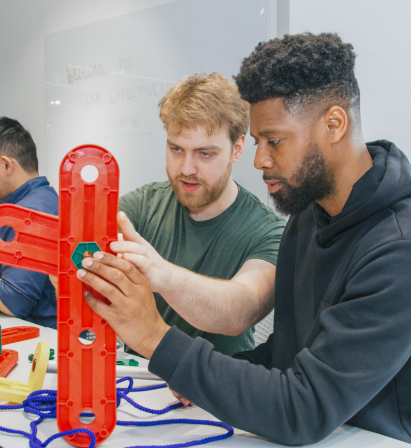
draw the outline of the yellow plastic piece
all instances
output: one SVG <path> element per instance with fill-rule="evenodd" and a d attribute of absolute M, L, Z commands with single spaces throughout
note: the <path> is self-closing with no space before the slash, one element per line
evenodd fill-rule
<path fill-rule="evenodd" d="M 37 346 L 32 363 L 28 383 L 4 378 L 0 378 L 0 400 L 2 400 L 14 403 L 22 403 L 31 392 L 42 389 L 47 369 L 49 359 L 50 349 L 48 342 L 40 342 Z"/>

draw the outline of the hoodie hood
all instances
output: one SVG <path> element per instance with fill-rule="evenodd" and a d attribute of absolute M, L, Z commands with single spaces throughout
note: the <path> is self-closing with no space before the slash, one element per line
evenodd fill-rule
<path fill-rule="evenodd" d="M 319 241 L 322 246 L 331 244 L 341 232 L 367 218 L 371 215 L 389 207 L 400 200 L 411 195 L 411 166 L 405 154 L 397 148 L 395 144 L 386 140 L 380 140 L 367 143 L 367 147 L 373 160 L 373 167 L 358 180 L 354 185 L 351 193 L 342 211 L 330 219 L 328 225 L 324 225 L 325 210 L 315 202 L 313 208 L 314 219 L 317 224 Z"/>

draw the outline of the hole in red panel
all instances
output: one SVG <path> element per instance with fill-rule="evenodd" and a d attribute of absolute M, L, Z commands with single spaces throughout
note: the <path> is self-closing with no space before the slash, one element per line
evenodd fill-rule
<path fill-rule="evenodd" d="M 69 160 L 74 161 L 75 161 L 77 157 L 76 153 L 70 153 L 69 158 Z"/>
<path fill-rule="evenodd" d="M 109 194 L 110 192 L 110 188 L 106 187 L 103 189 L 103 191 L 105 194 Z"/>
<path fill-rule="evenodd" d="M 110 162 L 112 157 L 110 157 L 112 156 L 108 154 L 104 154 L 103 159 L 104 162 L 106 163 Z"/>
<path fill-rule="evenodd" d="M 68 401 L 67 404 L 69 406 L 73 406 L 73 402 L 72 401 Z"/>
<path fill-rule="evenodd" d="M 91 165 L 88 165 L 83 167 L 80 173 L 81 177 L 84 182 L 91 183 L 96 181 L 99 175 L 99 171 L 98 170 L 95 166 Z"/>
<path fill-rule="evenodd" d="M 107 354 L 107 352 L 106 351 L 102 351 L 101 354 L 101 356 L 105 357 Z"/>
<path fill-rule="evenodd" d="M 107 244 L 109 240 L 108 237 L 103 237 L 102 239 L 103 243 Z"/>
<path fill-rule="evenodd" d="M 100 430 L 100 435 L 103 439 L 104 438 L 108 437 L 109 433 L 108 435 L 108 431 L 104 430 L 102 430 L 101 432 Z"/>
<path fill-rule="evenodd" d="M 75 187 L 70 187 L 69 190 L 70 193 L 75 193 L 76 190 Z"/>
<path fill-rule="evenodd" d="M 23 222 L 27 225 L 30 225 L 32 221 L 29 219 L 27 219 Z"/>
<path fill-rule="evenodd" d="M 74 275 L 74 271 L 73 270 L 69 270 L 68 273 L 69 276 L 73 276 Z"/>
<path fill-rule="evenodd" d="M 89 345 L 93 343 L 95 341 L 96 337 L 95 333 L 91 330 L 84 330 L 80 333 L 79 338 L 79 340 L 81 344 L 85 345 Z"/>
<path fill-rule="evenodd" d="M 91 424 L 95 419 L 95 414 L 90 410 L 84 410 L 79 416 L 79 421 L 84 424 Z"/>
<path fill-rule="evenodd" d="M 69 324 L 67 325 L 73 325 L 74 324 L 74 320 L 73 319 L 69 319 L 67 323 Z"/>
<path fill-rule="evenodd" d="M 106 399 L 102 399 L 101 402 L 102 405 L 104 405 L 108 402 L 107 401 Z"/>
<path fill-rule="evenodd" d="M 15 256 L 18 258 L 22 257 L 22 255 L 23 255 L 21 251 L 17 250 L 19 251 L 16 251 Z"/>
<path fill-rule="evenodd" d="M 69 357 L 73 357 L 74 356 L 73 352 L 68 352 L 67 355 Z"/>
<path fill-rule="evenodd" d="M 74 243 L 75 240 L 73 236 L 72 238 L 71 235 L 68 239 L 68 241 L 70 244 Z"/>
<path fill-rule="evenodd" d="M 9 226 L 2 226 L 0 229 L 0 239 L 5 242 L 9 242 L 13 241 L 16 235 L 16 234 L 13 228 Z"/>
<path fill-rule="evenodd" d="M 101 322 L 103 325 L 107 323 L 106 320 L 102 319 Z"/>

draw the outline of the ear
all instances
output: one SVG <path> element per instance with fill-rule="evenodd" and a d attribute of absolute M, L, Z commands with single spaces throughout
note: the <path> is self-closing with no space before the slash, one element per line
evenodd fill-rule
<path fill-rule="evenodd" d="M 234 146 L 233 158 L 233 162 L 237 162 L 242 156 L 244 152 L 245 146 L 245 135 L 242 135 L 237 141 Z"/>
<path fill-rule="evenodd" d="M 346 133 L 348 126 L 348 117 L 344 109 L 339 106 L 333 106 L 328 110 L 324 116 L 327 128 L 327 131 L 331 144 L 339 143 Z"/>
<path fill-rule="evenodd" d="M 0 157 L 0 165 L 1 169 L 5 170 L 6 175 L 9 176 L 10 176 L 13 171 L 14 167 L 12 159 L 9 157 L 4 155 Z"/>

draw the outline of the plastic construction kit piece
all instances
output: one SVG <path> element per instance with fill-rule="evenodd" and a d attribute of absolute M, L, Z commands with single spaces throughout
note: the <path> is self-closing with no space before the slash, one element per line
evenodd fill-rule
<path fill-rule="evenodd" d="M 82 260 L 87 257 L 91 257 L 95 252 L 102 251 L 96 242 L 82 242 L 84 243 L 79 243 L 72 253 L 71 258 L 72 261 L 78 270 L 82 268 Z"/>
<path fill-rule="evenodd" d="M 12 327 L 1 330 L 1 336 L 3 345 L 14 343 L 31 339 L 39 337 L 40 333 L 40 329 L 36 327 L 24 326 L 17 327 Z"/>
<path fill-rule="evenodd" d="M 0 262 L 4 264 L 44 273 L 50 275 L 57 275 L 58 255 L 58 236 L 59 218 L 53 215 L 47 214 L 11 204 L 0 204 L 0 227 L 7 226 L 14 228 L 15 236 L 11 242 L 0 241 Z"/>
<path fill-rule="evenodd" d="M 54 360 L 54 356 L 55 352 L 54 349 L 50 349 L 49 361 L 50 360 Z M 34 358 L 34 354 L 29 354 L 28 357 L 28 361 L 32 362 L 32 361 Z"/>
<path fill-rule="evenodd" d="M 7 375 L 13 368 L 18 362 L 18 352 L 11 350 L 4 350 L 2 347 L 2 336 L 1 325 L 0 327 L 0 377 L 6 377 Z"/>
<path fill-rule="evenodd" d="M 118 210 L 119 168 L 115 159 L 106 149 L 93 145 L 84 145 L 69 151 L 60 165 L 59 218 L 14 205 L 0 204 L 0 227 L 5 225 L 14 228 L 16 236 L 11 242 L 0 241 L 0 263 L 58 276 L 58 308 L 57 319 L 58 341 L 58 366 L 57 425 L 62 432 L 85 426 L 79 418 L 82 413 L 94 413 L 95 419 L 86 426 L 94 433 L 98 444 L 107 439 L 116 426 L 116 335 L 108 324 L 91 310 L 83 299 L 84 290 L 92 291 L 96 298 L 108 304 L 108 300 L 77 279 L 71 256 L 79 243 L 94 241 L 103 251 L 112 253 L 109 247 L 110 243 L 117 240 L 117 226 L 116 217 Z M 69 443 L 81 447 L 89 446 L 90 438 L 82 433 L 64 437 Z M 78 336 L 86 330 L 92 331 L 96 337 L 92 344 L 84 346 Z M 84 172 L 91 166 L 98 177 L 90 182 Z"/>
<path fill-rule="evenodd" d="M 20 381 L 0 378 L 0 400 L 3 400 L 15 403 L 22 403 L 31 392 L 39 390 L 42 388 L 47 368 L 50 348 L 48 343 L 44 342 L 40 342 L 37 346 L 31 368 L 28 382 L 27 383 Z"/>
<path fill-rule="evenodd" d="M 137 361 L 133 359 L 117 359 L 116 364 L 118 366 L 137 366 L 139 365 L 138 361 Z"/>

